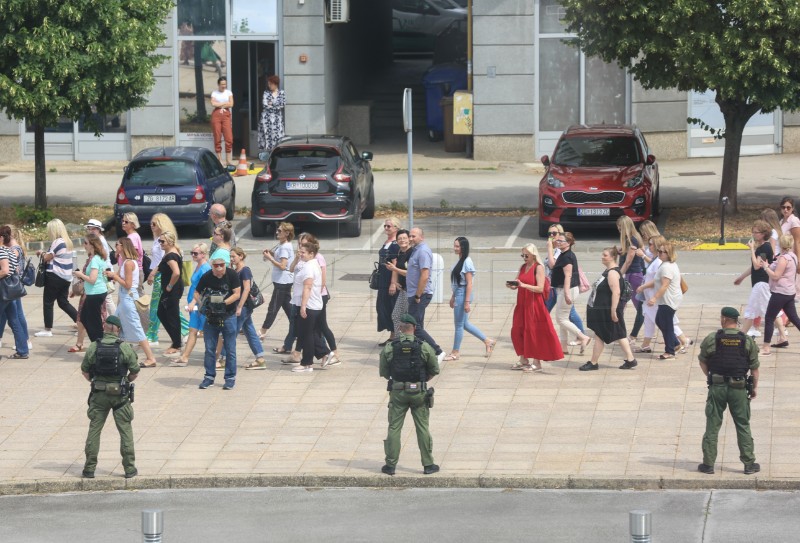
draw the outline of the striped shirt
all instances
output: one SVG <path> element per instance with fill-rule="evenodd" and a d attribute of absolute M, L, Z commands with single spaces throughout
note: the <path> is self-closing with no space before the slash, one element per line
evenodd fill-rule
<path fill-rule="evenodd" d="M 22 270 L 20 267 L 20 263 L 22 256 L 22 249 L 18 246 L 9 247 L 0 245 L 0 251 L 3 255 L 0 259 L 9 259 L 9 273 L 15 273 L 21 276 Z"/>
<path fill-rule="evenodd" d="M 54 254 L 54 258 L 48 262 L 46 270 L 67 281 L 71 281 L 73 276 L 73 251 L 68 250 L 66 243 L 62 238 L 58 238 L 52 242 L 47 254 Z"/>

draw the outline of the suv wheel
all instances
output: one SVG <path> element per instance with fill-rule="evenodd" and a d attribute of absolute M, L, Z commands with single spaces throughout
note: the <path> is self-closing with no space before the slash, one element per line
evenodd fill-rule
<path fill-rule="evenodd" d="M 235 203 L 236 193 L 234 188 L 231 197 L 226 208 L 226 221 L 232 221 L 234 217 L 235 211 Z"/>
<path fill-rule="evenodd" d="M 213 236 L 215 226 L 212 220 L 210 218 L 204 223 L 198 226 L 198 233 L 199 237 L 204 238 L 208 238 Z"/>
<path fill-rule="evenodd" d="M 660 188 L 656 190 L 656 191 L 651 208 L 651 219 L 659 216 L 661 212 L 660 195 Z"/>
<path fill-rule="evenodd" d="M 548 223 L 540 219 L 539 218 L 538 225 L 538 233 L 539 237 L 546 238 L 548 235 L 548 230 L 550 226 L 550 223 Z"/>
<path fill-rule="evenodd" d="M 353 219 L 349 222 L 343 225 L 342 230 L 343 235 L 347 237 L 358 237 L 361 235 L 362 223 L 362 214 L 359 210 L 361 205 L 360 199 L 355 202 L 354 206 L 355 210 Z"/>
<path fill-rule="evenodd" d="M 115 230 L 117 238 L 117 239 L 121 239 L 121 238 L 126 236 L 126 234 L 122 228 L 121 224 L 121 220 L 115 222 Z"/>
<path fill-rule="evenodd" d="M 370 183 L 370 188 L 365 209 L 363 213 L 363 219 L 373 219 L 375 214 L 375 204 L 374 185 L 374 181 Z"/>
<path fill-rule="evenodd" d="M 268 223 L 264 221 L 261 221 L 252 216 L 251 217 L 251 233 L 254 238 L 259 238 L 266 237 L 268 233 Z"/>

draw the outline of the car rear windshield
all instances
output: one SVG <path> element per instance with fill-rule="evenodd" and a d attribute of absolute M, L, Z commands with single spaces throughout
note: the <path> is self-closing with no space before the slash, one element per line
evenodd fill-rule
<path fill-rule="evenodd" d="M 308 171 L 331 172 L 335 171 L 339 165 L 340 156 L 337 151 L 331 148 L 284 148 L 275 150 L 270 157 L 270 169 L 274 171 Z"/>
<path fill-rule="evenodd" d="M 126 186 L 187 186 L 196 184 L 196 176 L 194 167 L 192 163 L 181 160 L 165 159 L 167 160 L 154 160 L 135 162 L 129 166 Z"/>
<path fill-rule="evenodd" d="M 610 166 L 629 166 L 642 162 L 636 141 L 633 137 L 569 137 L 562 140 L 559 144 L 553 158 L 554 163 L 562 166 L 585 167 Z"/>

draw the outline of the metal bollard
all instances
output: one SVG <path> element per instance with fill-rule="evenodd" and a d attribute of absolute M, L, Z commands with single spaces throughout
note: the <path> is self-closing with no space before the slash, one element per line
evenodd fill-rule
<path fill-rule="evenodd" d="M 159 509 L 146 509 L 142 511 L 142 523 L 143 543 L 158 543 L 162 542 L 163 526 L 163 511 Z"/>
<path fill-rule="evenodd" d="M 629 521 L 631 540 L 630 538 L 631 543 L 649 543 L 652 541 L 651 536 L 651 512 L 646 510 L 634 510 L 629 512 Z"/>

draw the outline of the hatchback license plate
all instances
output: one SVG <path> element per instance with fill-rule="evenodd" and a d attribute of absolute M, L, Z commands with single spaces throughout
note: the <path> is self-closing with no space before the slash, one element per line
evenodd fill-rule
<path fill-rule="evenodd" d="M 610 208 L 577 208 L 577 216 L 610 216 Z"/>
<path fill-rule="evenodd" d="M 286 184 L 286 190 L 318 190 L 318 182 L 295 182 L 288 181 Z"/>
<path fill-rule="evenodd" d="M 175 203 L 176 199 L 174 194 L 151 194 L 149 195 L 143 195 L 143 203 Z"/>

